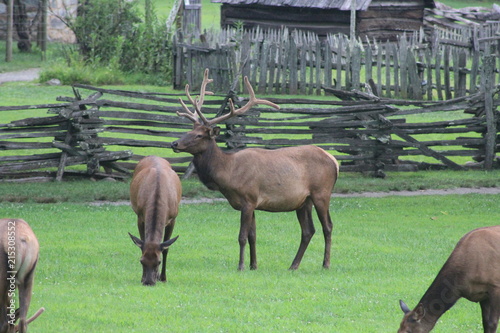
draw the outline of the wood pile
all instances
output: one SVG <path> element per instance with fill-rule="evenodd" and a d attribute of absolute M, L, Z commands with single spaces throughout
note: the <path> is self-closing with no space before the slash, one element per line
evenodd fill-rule
<path fill-rule="evenodd" d="M 466 7 L 457 9 L 447 6 L 440 2 L 436 2 L 436 8 L 432 9 L 426 9 L 428 15 L 432 14 L 433 15 L 442 17 L 444 23 L 447 22 L 451 24 L 455 24 L 478 25 L 492 21 L 500 21 L 500 6 L 494 3 L 491 8 L 481 7 Z"/>

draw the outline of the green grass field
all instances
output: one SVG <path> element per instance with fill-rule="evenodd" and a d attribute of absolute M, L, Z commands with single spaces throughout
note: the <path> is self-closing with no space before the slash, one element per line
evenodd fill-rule
<path fill-rule="evenodd" d="M 140 251 L 128 237 L 127 232 L 137 235 L 135 216 L 129 206 L 91 205 L 92 200 L 128 200 L 128 183 L 82 182 L 65 181 L 61 183 L 13 184 L 0 183 L 0 217 L 20 217 L 28 221 L 39 239 L 41 247 L 30 314 L 43 305 L 47 311 L 29 327 L 34 332 L 339 332 L 395 332 L 403 315 L 397 302 L 403 298 L 411 308 L 417 303 L 462 235 L 473 228 L 497 224 L 500 219 L 499 195 L 463 195 L 367 198 L 332 198 L 331 209 L 334 225 L 331 270 L 321 269 L 323 241 L 318 221 L 314 216 L 317 230 L 298 271 L 287 271 L 299 245 L 300 229 L 294 213 L 256 213 L 259 270 L 237 272 L 239 216 L 226 202 L 207 204 L 183 204 L 174 233 L 181 236 L 171 248 L 167 269 L 168 282 L 151 287 L 141 286 Z M 376 179 L 357 174 L 341 174 L 335 193 L 484 186 L 500 188 L 500 169 L 496 171 L 389 173 L 387 179 Z M 0 105 L 24 105 L 56 102 L 56 96 L 72 96 L 71 87 L 53 87 L 35 83 L 8 83 L 0 86 Z M 479 306 L 461 299 L 438 323 L 434 332 L 477 332 L 482 331 Z M 0 56 L 0 72 L 41 66 L 38 54 L 26 56 L 15 53 L 13 63 L 6 64 Z M 218 5 L 203 0 L 204 14 L 202 21 L 204 28 L 217 27 L 219 20 Z M 206 192 L 197 180 L 183 181 L 184 194 L 188 197 L 221 196 L 216 192 Z M 46 116 L 47 109 L 0 113 L 0 123 L 31 116 Z M 117 89 L 161 92 L 174 92 L 170 87 L 121 86 Z M 468 6 L 491 6 L 491 1 L 462 2 Z M 169 11 L 170 1 L 157 9 Z M 444 1 L 453 7 L 459 1 Z"/>
<path fill-rule="evenodd" d="M 333 198 L 331 205 L 334 227 L 331 270 L 321 269 L 323 245 L 321 232 L 316 232 L 298 271 L 287 271 L 298 247 L 300 232 L 294 213 L 271 213 L 257 212 L 257 250 L 260 268 L 256 271 L 237 272 L 239 214 L 226 203 L 182 205 L 174 233 L 180 238 L 171 248 L 167 269 L 168 282 L 151 287 L 141 286 L 140 252 L 126 233 L 137 234 L 134 214 L 129 206 L 97 206 L 70 203 L 50 204 L 0 204 L 0 217 L 22 217 L 30 223 L 41 244 L 40 257 L 30 314 L 43 305 L 47 311 L 30 326 L 33 332 L 365 332 L 396 331 L 402 316 L 397 301 L 402 298 L 412 307 L 416 304 L 461 236 L 472 228 L 496 224 L 500 220 L 499 195 L 450 195 L 439 197 Z M 479 305 L 463 300 L 442 317 L 434 332 L 479 332 L 481 327 Z"/>

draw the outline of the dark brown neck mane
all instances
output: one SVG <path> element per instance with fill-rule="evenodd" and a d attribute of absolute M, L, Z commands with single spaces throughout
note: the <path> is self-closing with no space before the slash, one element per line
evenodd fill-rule
<path fill-rule="evenodd" d="M 224 165 L 226 159 L 229 154 L 222 151 L 217 145 L 215 139 L 211 141 L 206 150 L 198 154 L 194 154 L 193 162 L 197 172 L 200 180 L 205 186 L 211 190 L 220 190 L 219 186 L 216 180 L 216 170 L 224 170 L 224 168 L 219 168 L 215 165 Z"/>
<path fill-rule="evenodd" d="M 453 275 L 451 279 L 449 274 L 444 273 L 447 268 L 445 264 L 419 302 L 424 306 L 426 313 L 424 320 L 434 325 L 441 316 L 454 305 L 461 296 L 456 286 L 456 277 Z M 444 276 L 448 276 L 445 279 Z"/>

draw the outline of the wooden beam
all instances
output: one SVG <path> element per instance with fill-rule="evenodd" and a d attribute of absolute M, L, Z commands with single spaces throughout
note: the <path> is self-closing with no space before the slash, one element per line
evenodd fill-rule
<path fill-rule="evenodd" d="M 465 168 L 450 160 L 449 159 L 433 150 L 432 150 L 409 135 L 403 133 L 397 132 L 394 133 L 403 139 L 416 145 L 417 145 L 418 148 L 424 155 L 428 156 L 433 157 L 439 160 L 449 167 L 454 170 L 465 170 Z"/>
<path fill-rule="evenodd" d="M 495 91 L 493 88 L 494 86 L 495 68 L 496 56 L 492 55 L 483 57 L 483 66 L 482 83 L 481 85 L 483 90 L 484 96 L 485 117 L 487 121 L 485 139 L 486 139 L 484 168 L 491 171 L 496 152 L 497 124 L 497 120 L 495 116 L 495 111 L 493 105 L 493 95 Z"/>

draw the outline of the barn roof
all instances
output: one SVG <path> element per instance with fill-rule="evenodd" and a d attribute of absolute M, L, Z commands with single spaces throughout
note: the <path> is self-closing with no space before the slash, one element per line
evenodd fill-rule
<path fill-rule="evenodd" d="M 265 6 L 294 7 L 307 7 L 312 8 L 333 9 L 350 10 L 351 0 L 211 0 L 215 3 L 220 3 L 238 5 L 261 5 Z M 371 0 L 356 0 L 356 6 L 358 10 L 365 10 L 371 2 Z"/>
<path fill-rule="evenodd" d="M 293 7 L 297 7 L 331 9 L 350 10 L 352 0 L 212 0 L 210 2 L 237 5 L 252 5 Z M 373 0 L 357 0 L 356 3 L 357 10 L 366 10 Z M 425 5 L 428 7 L 435 7 L 434 0 L 424 0 Z"/>

